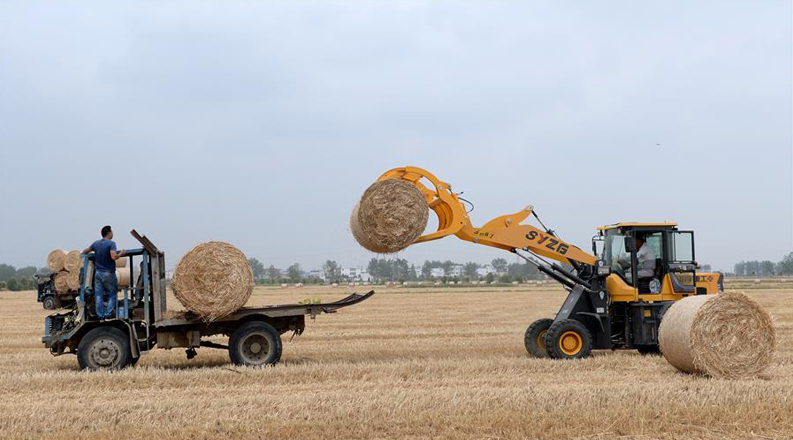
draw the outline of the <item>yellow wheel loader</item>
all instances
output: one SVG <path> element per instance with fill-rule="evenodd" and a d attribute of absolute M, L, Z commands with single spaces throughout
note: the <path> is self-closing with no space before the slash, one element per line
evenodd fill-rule
<path fill-rule="evenodd" d="M 378 180 L 399 179 L 412 183 L 422 192 L 428 205 L 438 217 L 438 230 L 418 238 L 415 243 L 425 242 L 453 235 L 472 243 L 500 248 L 516 254 L 565 287 L 569 294 L 554 318 L 535 321 L 526 330 L 524 341 L 530 356 L 560 359 L 585 358 L 594 349 L 635 349 L 644 354 L 658 353 L 658 328 L 665 312 L 674 302 L 690 295 L 714 294 L 723 291 L 723 275 L 719 273 L 700 273 L 694 256 L 694 232 L 678 230 L 676 223 L 618 223 L 597 228 L 597 235 L 592 238 L 592 255 L 559 238 L 554 231 L 545 227 L 531 205 L 516 213 L 496 217 L 480 227 L 473 226 L 465 207 L 450 185 L 422 168 L 408 166 L 393 169 L 383 174 Z M 521 223 L 530 216 L 535 217 L 541 228 Z"/>

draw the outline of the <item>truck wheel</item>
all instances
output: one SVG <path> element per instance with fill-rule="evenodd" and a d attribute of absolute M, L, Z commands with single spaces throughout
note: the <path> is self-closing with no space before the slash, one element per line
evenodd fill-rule
<path fill-rule="evenodd" d="M 282 351 L 282 342 L 278 331 L 270 325 L 261 321 L 253 321 L 244 324 L 234 331 L 230 338 L 229 345 L 229 353 L 231 361 L 236 365 L 251 366 L 275 365 L 280 359 Z"/>
<path fill-rule="evenodd" d="M 55 303 L 55 299 L 51 296 L 48 296 L 44 298 L 43 303 L 43 308 L 47 310 L 54 310 L 56 307 Z"/>
<path fill-rule="evenodd" d="M 528 353 L 531 357 L 540 358 L 548 357 L 544 340 L 546 334 L 548 329 L 553 323 L 553 319 L 549 319 L 545 318 L 534 321 L 526 330 L 524 338 L 524 344 Z"/>
<path fill-rule="evenodd" d="M 90 331 L 83 337 L 78 346 L 78 351 L 77 355 L 79 364 L 82 369 L 97 370 L 118 370 L 127 366 L 130 360 L 131 356 L 129 344 L 129 339 L 126 334 L 117 328 L 109 327 L 100 327 Z"/>
<path fill-rule="evenodd" d="M 592 340 L 590 332 L 583 324 L 578 321 L 570 319 L 566 319 L 555 323 L 549 327 L 545 336 L 545 346 L 550 357 L 554 359 L 575 359 L 588 357 L 591 352 Z"/>

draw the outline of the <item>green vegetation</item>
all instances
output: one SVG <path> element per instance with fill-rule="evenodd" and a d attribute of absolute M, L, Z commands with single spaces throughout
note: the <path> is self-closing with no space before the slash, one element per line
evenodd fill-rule
<path fill-rule="evenodd" d="M 734 269 L 734 276 L 745 276 L 768 277 L 773 276 L 789 276 L 793 275 L 793 251 L 783 257 L 781 261 L 775 263 L 769 260 L 759 261 L 760 260 L 744 261 L 735 264 Z"/>
<path fill-rule="evenodd" d="M 0 264 L 0 290 L 20 291 L 27 290 L 32 290 L 36 288 L 36 284 L 33 275 L 40 273 L 49 273 L 47 268 L 38 269 L 33 266 L 29 266 L 17 269 L 14 266 L 6 264 Z"/>

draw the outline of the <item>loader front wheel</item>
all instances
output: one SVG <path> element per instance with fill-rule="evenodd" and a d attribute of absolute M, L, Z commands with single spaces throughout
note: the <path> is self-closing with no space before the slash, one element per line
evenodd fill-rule
<path fill-rule="evenodd" d="M 549 356 L 554 359 L 576 359 L 588 357 L 591 353 L 592 339 L 590 332 L 581 322 L 570 319 L 566 319 L 555 323 L 550 326 L 545 336 L 545 345 Z"/>
<path fill-rule="evenodd" d="M 240 326 L 231 336 L 229 343 L 229 353 L 231 361 L 236 365 L 247 366 L 263 366 L 276 364 L 280 359 L 282 351 L 282 343 L 279 332 L 266 322 L 258 321 L 251 321 Z"/>
<path fill-rule="evenodd" d="M 88 332 L 81 340 L 78 346 L 77 355 L 79 364 L 82 369 L 95 370 L 119 370 L 124 368 L 129 364 L 131 357 L 128 336 L 118 329 L 113 327 L 99 327 Z"/>
<path fill-rule="evenodd" d="M 536 358 L 546 358 L 548 355 L 545 344 L 544 339 L 548 329 L 553 324 L 553 319 L 546 319 L 535 320 L 526 330 L 524 338 L 524 344 L 529 355 Z"/>

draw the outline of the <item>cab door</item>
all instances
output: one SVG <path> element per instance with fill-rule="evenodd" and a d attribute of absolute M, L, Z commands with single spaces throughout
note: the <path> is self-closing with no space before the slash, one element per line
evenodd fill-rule
<path fill-rule="evenodd" d="M 667 263 L 671 284 L 675 293 L 682 294 L 692 294 L 696 293 L 696 265 L 694 243 L 694 235 L 693 231 L 672 231 L 668 232 L 667 249 L 669 249 L 668 261 Z"/>

